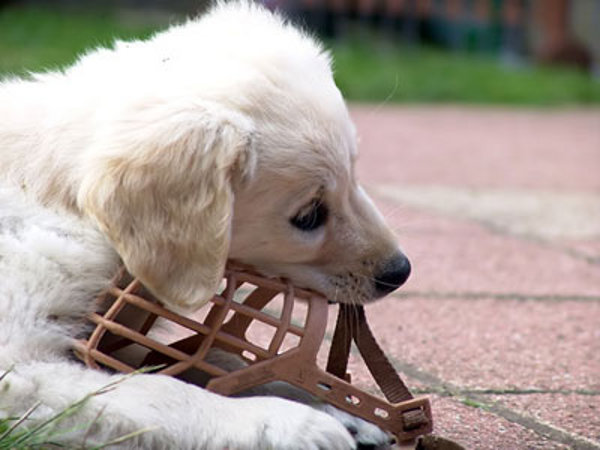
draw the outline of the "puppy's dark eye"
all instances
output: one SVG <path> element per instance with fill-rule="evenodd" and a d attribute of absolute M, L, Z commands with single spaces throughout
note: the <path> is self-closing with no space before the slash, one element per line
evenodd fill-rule
<path fill-rule="evenodd" d="M 319 200 L 313 200 L 298 213 L 297 215 L 290 219 L 290 223 L 295 227 L 306 232 L 312 231 L 324 225 L 328 217 L 328 208 Z"/>

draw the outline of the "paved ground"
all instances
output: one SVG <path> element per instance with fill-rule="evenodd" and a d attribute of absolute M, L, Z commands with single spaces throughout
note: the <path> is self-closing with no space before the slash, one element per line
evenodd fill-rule
<path fill-rule="evenodd" d="M 369 307 L 367 314 L 381 342 L 414 389 L 432 395 L 436 431 L 474 449 L 600 449 L 600 110 L 542 111 L 452 107 L 355 107 L 351 109 L 362 140 L 358 175 L 398 233 L 401 244 L 412 261 L 415 272 L 405 287 L 392 297 Z"/>

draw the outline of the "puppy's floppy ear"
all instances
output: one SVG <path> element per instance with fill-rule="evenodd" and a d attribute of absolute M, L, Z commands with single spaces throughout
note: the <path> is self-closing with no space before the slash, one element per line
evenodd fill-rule
<path fill-rule="evenodd" d="M 211 298 L 220 283 L 229 249 L 233 203 L 232 183 L 251 174 L 254 158 L 251 144 L 252 126 L 246 117 L 209 105 L 191 108 L 157 107 L 140 112 L 131 120 L 123 120 L 112 126 L 97 140 L 98 146 L 89 152 L 78 197 L 78 206 L 95 220 L 111 241 L 130 272 L 137 277 L 161 300 L 171 306 L 187 309 L 200 307 Z"/>

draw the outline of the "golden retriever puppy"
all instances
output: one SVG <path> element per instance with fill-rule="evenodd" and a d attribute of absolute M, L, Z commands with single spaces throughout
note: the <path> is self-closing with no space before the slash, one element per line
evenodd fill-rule
<path fill-rule="evenodd" d="M 65 70 L 0 83 L 0 332 L 0 372 L 9 371 L 0 382 L 0 414 L 20 415 L 38 400 L 42 405 L 31 418 L 39 422 L 86 394 L 115 380 L 117 376 L 84 368 L 69 357 L 70 340 L 80 332 L 80 319 L 93 308 L 93 298 L 105 287 L 121 261 L 169 308 L 192 310 L 202 306 L 216 290 L 228 257 L 250 264 L 267 275 L 288 277 L 296 284 L 317 290 L 336 301 L 366 303 L 391 291 L 404 283 L 411 269 L 382 218 L 355 180 L 356 136 L 343 99 L 332 78 L 329 55 L 313 39 L 261 7 L 243 2 L 218 5 L 203 17 L 169 29 L 145 41 L 117 42 L 113 47 L 91 51 Z M 102 417 L 84 435 L 88 442 L 100 442 L 121 433 L 152 428 L 122 445 L 140 448 L 323 448 L 351 448 L 356 444 L 342 423 L 358 432 L 357 441 L 378 443 L 384 438 L 373 426 L 325 408 L 335 416 L 301 404 L 277 398 L 224 398 L 172 378 L 155 375 L 138 375 L 120 383 L 116 389 L 94 397 L 73 420 L 75 424 L 93 420 L 102 410 Z M 84 436 L 75 429 L 63 438 L 73 443 Z"/>

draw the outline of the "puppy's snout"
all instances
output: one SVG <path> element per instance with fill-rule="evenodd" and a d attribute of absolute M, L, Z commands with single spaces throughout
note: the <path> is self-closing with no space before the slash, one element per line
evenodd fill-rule
<path fill-rule="evenodd" d="M 408 259 L 401 253 L 399 253 L 386 262 L 379 271 L 375 275 L 374 283 L 376 291 L 380 295 L 385 295 L 395 290 L 406 282 L 411 272 L 411 265 Z"/>

